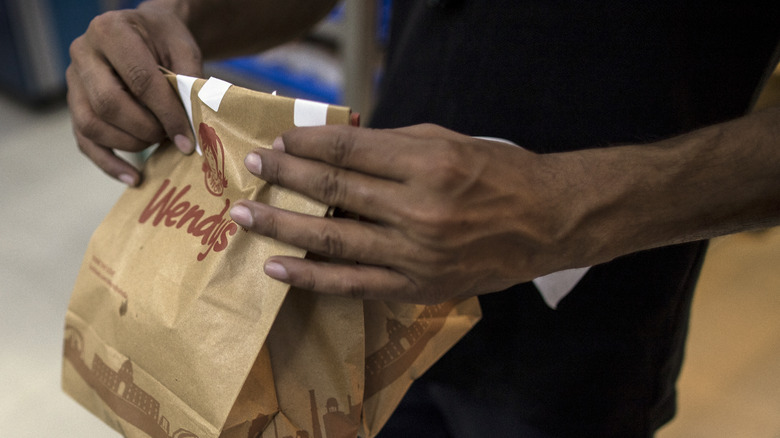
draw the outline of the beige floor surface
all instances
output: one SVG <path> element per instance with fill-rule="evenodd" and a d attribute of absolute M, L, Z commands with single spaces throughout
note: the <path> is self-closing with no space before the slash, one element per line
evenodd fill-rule
<path fill-rule="evenodd" d="M 59 391 L 62 325 L 68 298 L 89 236 L 121 192 L 123 186 L 108 179 L 77 152 L 71 133 L 68 114 L 63 108 L 36 113 L 0 98 L 0 273 L 0 438 L 50 437 L 73 438 L 118 436 Z M 731 437 L 780 438 L 780 238 L 780 231 L 732 236 L 715 242 L 695 304 L 687 359 L 680 387 L 680 415 L 658 435 L 662 438 Z"/>
<path fill-rule="evenodd" d="M 780 229 L 747 233 L 720 238 L 712 242 L 702 273 L 694 300 L 686 360 L 678 386 L 680 394 L 678 417 L 657 434 L 659 438 L 767 437 L 780 438 Z"/>

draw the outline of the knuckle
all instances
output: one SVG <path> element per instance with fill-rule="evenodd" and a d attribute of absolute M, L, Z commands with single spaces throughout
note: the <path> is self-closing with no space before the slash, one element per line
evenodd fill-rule
<path fill-rule="evenodd" d="M 106 29 L 108 23 L 115 17 L 116 13 L 115 11 L 109 11 L 102 14 L 95 16 L 90 22 L 87 29 L 87 33 L 100 33 Z"/>
<path fill-rule="evenodd" d="M 95 114 L 100 118 L 106 120 L 113 120 L 119 112 L 118 101 L 118 97 L 115 91 L 111 90 L 96 90 L 92 99 L 92 108 Z"/>
<path fill-rule="evenodd" d="M 431 182 L 435 188 L 448 191 L 454 190 L 467 180 L 469 173 L 469 166 L 465 164 L 457 147 L 452 147 L 451 145 L 445 148 L 439 148 L 434 152 L 434 156 L 430 163 L 429 176 Z"/>
<path fill-rule="evenodd" d="M 329 161 L 334 164 L 338 165 L 342 165 L 348 161 L 352 150 L 353 138 L 353 130 L 341 128 L 334 128 L 338 130 L 333 144 L 329 151 Z"/>
<path fill-rule="evenodd" d="M 100 134 L 100 128 L 101 124 L 98 118 L 92 117 L 78 117 L 74 116 L 74 124 L 79 132 L 85 137 L 93 140 L 98 138 Z"/>
<path fill-rule="evenodd" d="M 86 34 L 90 36 L 90 38 L 98 38 L 98 40 L 103 37 L 111 34 L 118 22 L 123 21 L 127 11 L 118 11 L 108 11 L 93 18 L 88 25 Z"/>
<path fill-rule="evenodd" d="M 340 206 L 345 197 L 346 193 L 345 185 L 341 181 L 342 175 L 342 171 L 338 169 L 330 169 L 327 171 L 322 173 L 319 179 L 316 183 L 315 189 L 319 196 L 320 200 L 330 205 L 335 205 Z"/>
<path fill-rule="evenodd" d="M 84 40 L 84 36 L 80 36 L 72 41 L 69 47 L 69 54 L 71 59 L 78 59 L 83 52 L 85 43 Z"/>
<path fill-rule="evenodd" d="M 260 176 L 268 182 L 278 184 L 284 187 L 288 185 L 287 179 L 278 162 L 270 157 L 264 156 L 262 159 L 262 166 Z"/>
<path fill-rule="evenodd" d="M 142 97 L 148 93 L 151 87 L 153 77 L 150 71 L 145 67 L 138 65 L 132 65 L 127 72 L 127 85 L 132 94 L 138 97 Z"/>
<path fill-rule="evenodd" d="M 425 122 L 418 125 L 417 126 L 421 131 L 429 133 L 433 135 L 439 135 L 444 132 L 447 132 L 447 130 L 438 125 L 429 122 Z"/>
<path fill-rule="evenodd" d="M 327 224 L 321 228 L 319 235 L 321 250 L 326 254 L 333 257 L 340 258 L 344 255 L 344 246 L 342 236 L 332 227 Z"/>
<path fill-rule="evenodd" d="M 78 73 L 75 65 L 73 62 L 65 69 L 65 74 L 67 85 L 67 91 L 68 101 L 70 104 L 72 93 L 73 95 L 73 89 L 74 83 L 78 78 Z M 71 54 L 71 59 L 75 58 Z"/>
<path fill-rule="evenodd" d="M 268 214 L 266 215 L 262 215 L 262 220 L 254 220 L 254 226 L 259 233 L 273 239 L 278 239 L 280 234 L 279 223 L 275 214 Z M 256 216 L 253 211 L 253 216 Z"/>

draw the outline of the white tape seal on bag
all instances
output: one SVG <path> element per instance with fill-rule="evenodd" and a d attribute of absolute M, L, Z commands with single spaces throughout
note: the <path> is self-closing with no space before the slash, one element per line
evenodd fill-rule
<path fill-rule="evenodd" d="M 233 84 L 217 78 L 211 77 L 206 82 L 201 89 L 198 94 L 199 99 L 210 108 L 217 113 L 221 103 L 226 93 Z"/>
<path fill-rule="evenodd" d="M 301 99 L 296 99 L 294 103 L 294 123 L 296 127 L 300 127 L 321 126 L 326 124 L 327 120 L 327 114 L 328 104 Z"/>
<path fill-rule="evenodd" d="M 195 150 L 199 155 L 203 155 L 193 118 L 191 96 L 192 88 L 197 78 L 191 77 L 184 75 L 176 75 L 178 92 L 186 113 L 188 117 L 195 141 Z M 216 112 L 218 112 L 220 104 L 226 93 L 232 84 L 223 80 L 212 77 L 203 85 L 198 94 L 198 98 L 210 108 Z"/>

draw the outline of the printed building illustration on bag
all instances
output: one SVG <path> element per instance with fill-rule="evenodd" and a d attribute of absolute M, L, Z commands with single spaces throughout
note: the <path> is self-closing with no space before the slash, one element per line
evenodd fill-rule
<path fill-rule="evenodd" d="M 84 358 L 84 341 L 80 331 L 71 326 L 67 326 L 65 332 L 64 356 L 73 366 L 75 370 L 117 416 L 142 430 L 153 438 L 199 438 L 195 434 L 184 429 L 178 429 L 171 436 L 168 418 L 160 415 L 161 405 L 156 399 L 134 383 L 132 363 L 128 358 L 117 371 L 107 365 L 99 355 L 95 354 L 90 369 Z M 441 304 L 426 306 L 412 324 L 406 326 L 396 319 L 388 318 L 386 324 L 388 342 L 366 358 L 364 400 L 369 398 L 402 376 L 419 356 L 427 344 L 442 328 L 446 318 L 458 302 L 450 301 Z M 325 406 L 326 412 L 320 417 L 314 389 L 309 391 L 312 420 L 312 431 L 297 430 L 294 436 L 285 434 L 280 438 L 348 438 L 356 436 L 362 403 L 352 404 L 351 397 L 347 396 L 348 404 L 347 411 L 341 411 L 337 399 L 333 397 L 327 399 Z M 260 437 L 264 429 L 272 422 L 276 438 L 280 436 L 274 419 L 261 413 L 252 423 L 248 438 Z"/>
<path fill-rule="evenodd" d="M 414 322 L 408 326 L 404 326 L 399 320 L 387 318 L 386 328 L 390 341 L 365 359 L 365 387 L 364 400 L 369 398 L 402 376 L 419 356 L 428 343 L 443 327 L 446 318 L 458 302 L 448 301 L 440 304 L 426 306 Z"/>
<path fill-rule="evenodd" d="M 117 372 L 106 364 L 99 355 L 94 354 L 91 369 L 85 362 L 83 348 L 84 344 L 83 337 L 80 331 L 71 326 L 67 326 L 65 330 L 64 358 L 69 361 L 75 370 L 116 415 L 131 424 L 137 427 L 153 438 L 199 438 L 195 434 L 185 429 L 178 429 L 171 436 L 169 420 L 164 416 L 160 416 L 160 404 L 157 400 L 134 383 L 132 363 L 128 358 Z"/>
<path fill-rule="evenodd" d="M 425 306 L 414 322 L 406 326 L 396 319 L 388 318 L 386 322 L 386 328 L 389 339 L 387 343 L 366 358 L 366 381 L 364 400 L 375 394 L 402 376 L 419 356 L 431 339 L 442 329 L 446 318 L 459 302 L 451 301 L 436 305 Z M 357 423 L 360 417 L 362 404 L 353 405 L 348 395 L 348 412 L 341 411 L 336 398 L 329 398 L 326 403 L 326 413 L 322 415 L 322 426 L 321 424 L 314 390 L 309 390 L 312 418 L 312 431 L 299 430 L 293 435 L 279 433 L 273 419 L 274 438 L 342 438 L 355 437 L 357 433 Z M 262 431 L 269 423 L 268 416 L 260 415 L 256 421 L 259 426 L 248 438 L 257 438 L 262 435 Z"/>
<path fill-rule="evenodd" d="M 347 396 L 349 411 L 341 411 L 337 400 L 334 396 L 327 400 L 325 407 L 326 412 L 321 416 L 322 420 L 321 426 L 319 412 L 315 390 L 309 390 L 312 425 L 311 433 L 307 430 L 297 430 L 294 435 L 280 435 L 275 416 L 272 421 L 267 415 L 260 414 L 253 422 L 248 438 L 261 438 L 266 427 L 272 422 L 274 430 L 274 438 L 351 438 L 356 437 L 358 429 L 358 423 L 361 413 L 362 404 L 352 405 L 351 397 Z"/>

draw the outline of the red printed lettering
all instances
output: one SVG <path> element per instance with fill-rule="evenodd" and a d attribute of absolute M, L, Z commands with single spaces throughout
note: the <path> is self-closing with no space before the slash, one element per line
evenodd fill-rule
<path fill-rule="evenodd" d="M 139 223 L 144 224 L 154 215 L 151 225 L 155 227 L 161 224 L 168 228 L 182 229 L 189 222 L 185 232 L 194 237 L 199 237 L 202 245 L 206 245 L 207 249 L 197 255 L 197 260 L 202 261 L 212 251 L 219 252 L 225 249 L 229 242 L 229 237 L 235 235 L 239 227 L 230 218 L 225 216 L 230 206 L 230 200 L 226 198 L 224 208 L 217 214 L 203 218 L 206 212 L 198 205 L 182 199 L 192 186 L 188 185 L 179 190 L 174 185 L 166 192 L 170 184 L 170 180 L 166 179 L 139 216 Z"/>

